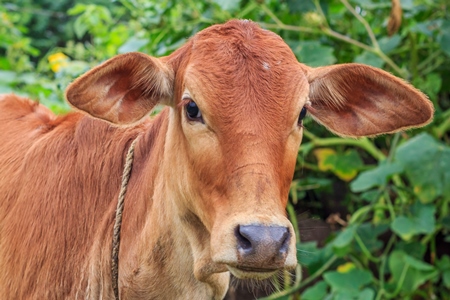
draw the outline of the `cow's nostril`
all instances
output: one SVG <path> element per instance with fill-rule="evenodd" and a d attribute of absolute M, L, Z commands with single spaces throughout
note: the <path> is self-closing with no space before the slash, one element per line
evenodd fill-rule
<path fill-rule="evenodd" d="M 237 241 L 237 249 L 240 253 L 241 257 L 250 259 L 251 255 L 257 257 L 260 259 L 282 259 L 286 256 L 289 247 L 290 233 L 288 227 L 277 226 L 255 225 L 238 225 L 235 230 L 235 234 Z"/>
<path fill-rule="evenodd" d="M 239 247 L 246 252 L 250 252 L 252 250 L 252 246 L 251 237 L 249 237 L 247 232 L 245 230 L 241 231 L 242 226 L 238 225 L 235 230 L 235 235 L 237 239 L 238 247 Z"/>
<path fill-rule="evenodd" d="M 290 233 L 288 229 L 289 228 L 283 228 L 282 233 L 280 239 L 281 243 L 281 246 L 279 250 L 280 253 L 285 253 L 287 252 L 289 247 Z"/>

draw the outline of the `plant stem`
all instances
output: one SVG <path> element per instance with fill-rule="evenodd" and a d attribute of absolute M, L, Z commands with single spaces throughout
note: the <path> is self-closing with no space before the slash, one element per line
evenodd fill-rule
<path fill-rule="evenodd" d="M 388 189 L 385 188 L 385 196 L 390 215 L 392 223 L 396 218 L 396 215 L 392 202 L 390 198 Z"/>
<path fill-rule="evenodd" d="M 439 49 L 428 56 L 420 63 L 418 64 L 417 68 L 420 73 L 424 73 L 421 70 L 430 65 L 431 61 L 438 57 L 442 54 L 442 51 Z"/>
<path fill-rule="evenodd" d="M 433 71 L 439 67 L 445 62 L 445 58 L 441 57 L 438 57 L 438 60 L 437 58 L 434 64 L 432 64 L 428 65 L 426 69 L 422 70 L 422 73 L 423 75 L 431 73 Z"/>
<path fill-rule="evenodd" d="M 413 78 L 417 78 L 418 76 L 418 55 L 416 47 L 417 42 L 416 39 L 416 34 L 412 32 L 409 34 L 410 48 L 411 53 L 410 64 L 410 68 L 412 71 L 412 76 Z M 409 80 L 411 79 L 409 78 L 408 78 Z"/>
<path fill-rule="evenodd" d="M 387 292 L 384 287 L 384 274 L 386 265 L 387 257 L 387 256 L 396 240 L 396 237 L 393 233 L 390 238 L 381 256 L 381 263 L 379 273 L 380 280 L 379 282 L 380 290 L 378 294 L 377 295 L 376 300 L 380 300 L 383 295 L 383 294 L 387 293 Z"/>
<path fill-rule="evenodd" d="M 369 139 L 365 138 L 358 139 L 342 138 L 319 138 L 308 131 L 304 131 L 305 137 L 309 138 L 314 146 L 318 147 L 322 146 L 323 147 L 330 146 L 343 145 L 356 146 L 363 149 L 379 161 L 385 160 L 387 156 L 372 144 Z"/>
<path fill-rule="evenodd" d="M 400 133 L 398 132 L 396 133 L 395 133 L 394 137 L 393 137 L 387 160 L 388 162 L 392 162 L 396 148 L 397 147 L 400 136 Z"/>
<path fill-rule="evenodd" d="M 442 227 L 442 225 L 440 224 L 436 224 L 433 232 L 424 236 L 421 240 L 420 243 L 423 245 L 429 244 L 430 240 L 434 239 L 436 233 L 440 231 Z"/>
<path fill-rule="evenodd" d="M 436 254 L 436 237 L 434 234 L 433 237 L 430 243 L 430 262 L 433 266 L 435 264 Z"/>
<path fill-rule="evenodd" d="M 380 276 L 379 284 L 380 288 L 376 298 L 374 299 L 376 300 L 380 300 L 384 293 L 385 293 L 384 284 L 384 272 L 386 264 L 387 256 L 383 254 L 381 258 L 381 264 L 379 272 L 379 278 Z"/>
<path fill-rule="evenodd" d="M 340 0 L 344 5 L 364 26 L 368 34 L 370 39 L 373 46 L 376 50 L 380 50 L 380 48 L 376 38 L 370 26 L 366 20 L 359 14 L 355 11 L 355 9 L 351 6 L 347 0 Z"/>
<path fill-rule="evenodd" d="M 354 235 L 356 241 L 360 247 L 365 256 L 371 261 L 375 263 L 376 263 L 380 262 L 380 258 L 374 257 L 367 248 L 357 233 L 355 233 L 355 237 Z"/>
<path fill-rule="evenodd" d="M 324 21 L 324 25 L 329 28 L 330 27 L 327 20 L 326 16 L 323 11 L 319 0 L 314 0 L 314 4 L 317 10 L 322 17 L 322 18 Z"/>
<path fill-rule="evenodd" d="M 261 22 L 258 22 L 259 25 L 265 28 L 272 29 L 281 29 L 285 30 L 301 32 L 319 34 L 323 32 L 319 30 L 315 30 L 308 27 L 299 26 L 287 25 L 282 23 L 280 24 L 273 24 Z"/>
<path fill-rule="evenodd" d="M 292 294 L 313 281 L 318 277 L 324 273 L 337 259 L 338 257 L 334 254 L 325 264 L 312 275 L 307 278 L 299 284 L 298 284 L 294 286 L 289 289 L 276 293 L 264 298 L 259 299 L 261 300 L 272 300 L 287 296 Z"/>
<path fill-rule="evenodd" d="M 305 168 L 309 169 L 314 171 L 321 172 L 321 171 L 316 165 L 305 162 L 304 161 L 301 165 Z"/>
<path fill-rule="evenodd" d="M 388 157 L 388 162 L 392 162 L 393 159 L 395 154 L 395 151 L 397 147 L 400 136 L 400 133 L 396 133 L 393 138 Z M 399 175 L 395 174 L 392 178 L 393 181 L 396 185 L 398 187 L 404 188 L 404 185 Z M 406 203 L 407 201 L 407 197 L 403 191 L 401 190 L 397 190 L 398 195 L 402 201 L 402 203 Z M 391 215 L 395 216 L 391 200 L 386 190 L 386 195 L 391 213 Z"/>
<path fill-rule="evenodd" d="M 448 118 L 443 122 L 436 128 L 435 127 L 434 133 L 437 138 L 441 139 L 444 134 L 450 129 L 450 118 Z"/>
<path fill-rule="evenodd" d="M 329 28 L 324 28 L 321 32 L 329 36 L 356 46 L 363 49 L 371 52 L 376 53 L 375 51 L 372 47 L 353 39 L 349 37 L 339 33 Z"/>
<path fill-rule="evenodd" d="M 277 24 L 268 24 L 270 23 L 259 22 L 260 25 L 265 28 L 276 29 L 280 29 L 301 32 L 316 34 L 324 34 L 334 38 L 348 43 L 375 54 L 388 64 L 398 75 L 405 79 L 409 77 L 409 72 L 403 70 L 396 64 L 385 54 L 378 48 L 372 47 L 337 32 L 331 29 L 326 22 L 323 28 L 319 29 L 315 29 L 308 27 L 287 25 L 277 18 L 273 12 L 265 5 L 261 5 L 262 10 L 266 12 L 274 21 Z"/>
<path fill-rule="evenodd" d="M 288 202 L 287 209 L 289 217 L 290 220 L 293 225 L 294 230 L 296 237 L 296 242 L 299 243 L 300 241 L 300 233 L 297 225 L 298 223 L 296 214 L 295 210 L 293 206 L 290 202 Z"/>
<path fill-rule="evenodd" d="M 237 14 L 235 18 L 240 19 L 244 17 L 246 15 L 252 11 L 257 8 L 257 4 L 254 2 L 250 2 L 242 11 Z"/>
<path fill-rule="evenodd" d="M 388 298 L 394 298 L 397 296 L 401 289 L 403 285 L 404 281 L 406 277 L 407 272 L 409 268 L 409 265 L 405 265 L 403 268 L 398 282 L 396 288 L 393 293 L 387 293 L 389 292 L 385 291 L 386 296 L 388 296 Z"/>
<path fill-rule="evenodd" d="M 377 55 L 385 61 L 389 66 L 393 68 L 396 73 L 404 79 L 408 79 L 410 77 L 410 73 L 406 70 L 402 69 L 396 64 L 384 53 L 380 50 L 373 50 L 375 51 L 370 51 Z"/>

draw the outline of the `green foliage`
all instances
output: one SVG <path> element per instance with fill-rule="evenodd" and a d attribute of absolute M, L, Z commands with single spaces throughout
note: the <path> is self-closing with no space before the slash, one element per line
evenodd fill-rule
<path fill-rule="evenodd" d="M 273 299 L 450 299 L 450 256 L 439 248 L 450 248 L 450 146 L 450 25 L 449 4 L 447 0 L 401 0 L 403 17 L 400 30 L 388 37 L 386 26 L 390 14 L 391 0 L 304 0 L 206 0 L 202 1 L 184 0 L 147 0 L 89 1 L 3 0 L 0 10 L 0 93 L 13 92 L 39 100 L 56 112 L 68 111 L 68 107 L 63 100 L 65 87 L 74 78 L 113 55 L 133 51 L 140 51 L 157 56 L 166 55 L 176 49 L 195 33 L 211 24 L 223 22 L 231 18 L 248 18 L 277 33 L 288 43 L 299 60 L 313 67 L 337 63 L 358 62 L 382 68 L 409 81 L 428 95 L 435 106 L 436 113 L 434 122 L 423 129 L 374 139 L 346 139 L 334 137 L 309 119 L 304 120 L 305 137 L 299 153 L 299 163 L 291 187 L 288 213 L 295 225 L 297 214 L 305 210 L 316 217 L 325 219 L 324 211 L 335 210 L 326 199 L 333 199 L 345 206 L 349 217 L 341 222 L 343 227 L 329 237 L 321 248 L 314 242 L 298 242 L 298 259 L 308 276 L 299 282 L 287 280 L 278 284 L 283 290 L 269 297 Z"/>
<path fill-rule="evenodd" d="M 437 141 L 427 134 L 421 134 L 411 139 L 406 143 L 399 147 L 396 152 L 396 159 L 405 169 L 407 177 L 414 187 L 414 191 L 422 202 L 427 203 L 434 201 L 439 196 L 450 197 L 450 147 L 447 146 Z"/>
<path fill-rule="evenodd" d="M 314 153 L 318 161 L 318 166 L 321 171 L 325 171 L 329 170 L 331 171 L 342 180 L 349 181 L 354 178 L 362 167 L 363 163 L 359 155 L 356 150 L 352 149 L 348 150 L 344 153 L 336 153 L 333 149 L 325 148 L 321 148 L 314 151 Z"/>

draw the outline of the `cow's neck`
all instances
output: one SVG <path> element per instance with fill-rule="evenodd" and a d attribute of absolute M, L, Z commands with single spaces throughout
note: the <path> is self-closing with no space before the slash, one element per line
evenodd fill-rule
<path fill-rule="evenodd" d="M 180 181 L 172 156 L 176 149 L 172 149 L 174 141 L 170 140 L 171 130 L 176 130 L 167 121 L 169 114 L 165 110 L 146 134 L 138 142 L 133 172 L 127 197 L 125 203 L 119 273 L 121 294 L 124 299 L 133 298 L 172 299 L 195 299 L 222 298 L 228 286 L 229 275 L 225 273 L 215 274 L 201 280 L 209 283 L 198 281 L 194 276 L 194 264 L 193 255 L 202 256 L 206 249 L 192 249 L 192 243 L 196 248 L 201 243 L 188 232 L 186 220 L 182 220 L 181 215 L 175 201 L 179 196 L 173 184 Z"/>

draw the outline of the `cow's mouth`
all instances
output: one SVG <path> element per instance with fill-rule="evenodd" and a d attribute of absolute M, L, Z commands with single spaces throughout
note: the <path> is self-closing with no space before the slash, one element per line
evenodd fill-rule
<path fill-rule="evenodd" d="M 230 266 L 228 265 L 227 267 L 230 272 L 236 277 L 240 279 L 256 279 L 261 280 L 266 279 L 274 275 L 278 270 L 279 269 L 261 268 L 255 268 L 240 266 Z"/>

